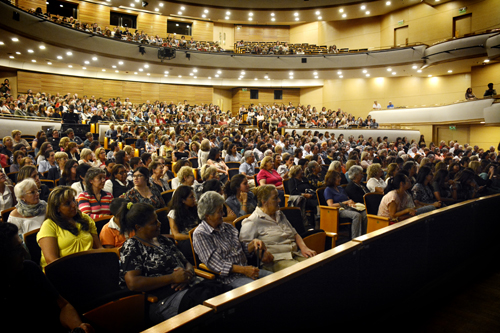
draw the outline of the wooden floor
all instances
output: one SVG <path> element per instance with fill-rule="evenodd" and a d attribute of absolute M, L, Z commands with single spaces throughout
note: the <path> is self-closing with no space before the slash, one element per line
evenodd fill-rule
<path fill-rule="evenodd" d="M 430 332 L 435 333 L 452 332 L 456 333 L 467 332 L 496 333 L 500 332 L 500 257 L 498 253 L 487 259 L 479 260 L 461 269 L 451 283 L 446 282 L 429 289 L 415 300 L 415 305 L 404 306 L 405 310 L 394 313 L 392 320 L 385 319 L 378 324 L 390 331 L 409 332 Z"/>

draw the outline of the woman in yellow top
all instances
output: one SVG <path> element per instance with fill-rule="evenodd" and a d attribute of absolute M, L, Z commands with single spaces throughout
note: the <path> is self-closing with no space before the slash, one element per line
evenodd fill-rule
<path fill-rule="evenodd" d="M 51 193 L 48 200 L 46 219 L 42 225 L 37 235 L 37 241 L 42 251 L 41 266 L 45 270 L 45 266 L 57 259 L 71 254 L 98 248 L 102 248 L 94 221 L 87 215 L 80 212 L 76 200 L 76 191 L 70 187 L 66 186 L 57 186 Z"/>

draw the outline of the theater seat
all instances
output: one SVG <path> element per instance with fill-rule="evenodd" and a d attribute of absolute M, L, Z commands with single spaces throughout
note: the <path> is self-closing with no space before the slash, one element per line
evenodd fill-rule
<path fill-rule="evenodd" d="M 368 193 L 363 196 L 367 214 L 367 233 L 383 228 L 389 225 L 389 218 L 377 216 L 378 211 L 383 195 L 379 193 Z"/>

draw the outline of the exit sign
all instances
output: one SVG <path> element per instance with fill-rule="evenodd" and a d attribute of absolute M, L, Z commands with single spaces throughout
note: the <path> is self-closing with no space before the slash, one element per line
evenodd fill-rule
<path fill-rule="evenodd" d="M 449 129 L 452 130 L 456 130 L 456 126 L 449 126 Z"/>
<path fill-rule="evenodd" d="M 247 91 L 247 88 L 242 88 L 242 91 L 245 92 Z"/>
<path fill-rule="evenodd" d="M 463 8 L 459 8 L 459 14 L 463 14 L 466 13 L 467 9 L 467 7 L 461 7 Z"/>
<path fill-rule="evenodd" d="M 401 21 L 398 21 L 397 25 L 398 23 L 398 26 L 403 26 L 404 24 L 404 20 L 399 20 Z"/>

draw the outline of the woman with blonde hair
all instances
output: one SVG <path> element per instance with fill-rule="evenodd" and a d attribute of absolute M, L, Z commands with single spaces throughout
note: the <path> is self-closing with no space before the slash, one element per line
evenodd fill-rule
<path fill-rule="evenodd" d="M 60 139 L 59 143 L 59 147 L 58 151 L 66 151 L 67 147 L 70 142 L 70 141 L 69 137 L 64 137 Z"/>
<path fill-rule="evenodd" d="M 210 147 L 210 143 L 209 139 L 203 139 L 200 146 L 200 151 L 198 154 L 199 160 L 199 164 L 201 168 L 207 161 L 211 146 Z"/>
<path fill-rule="evenodd" d="M 370 192 L 376 192 L 382 194 L 384 194 L 384 189 L 386 188 L 387 184 L 384 180 L 383 178 L 384 172 L 380 164 L 378 163 L 374 163 L 368 167 L 367 174 L 368 181 L 367 182 L 366 186 Z"/>
<path fill-rule="evenodd" d="M 93 165 L 95 167 L 97 167 L 101 169 L 105 169 L 106 165 L 106 152 L 104 148 L 102 147 L 98 148 L 95 150 L 96 159 Z"/>
<path fill-rule="evenodd" d="M 78 162 L 79 164 L 83 164 L 84 163 L 90 165 L 88 166 L 92 166 L 93 165 L 92 156 L 93 155 L 92 150 L 88 149 L 89 148 L 84 148 L 81 153 L 80 155 L 80 159 Z"/>

